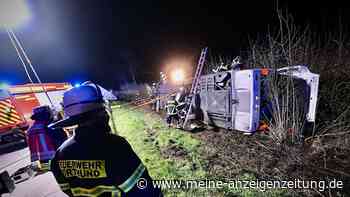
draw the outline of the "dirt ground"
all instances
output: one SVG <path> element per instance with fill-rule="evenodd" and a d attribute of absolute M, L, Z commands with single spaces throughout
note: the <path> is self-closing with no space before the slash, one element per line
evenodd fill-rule
<path fill-rule="evenodd" d="M 220 179 L 238 179 L 246 174 L 261 180 L 293 180 L 297 179 L 304 180 L 321 180 L 330 181 L 335 179 L 343 181 L 343 189 L 339 190 L 331 189 L 333 190 L 318 191 L 317 189 L 309 190 L 289 190 L 290 195 L 305 196 L 350 196 L 350 150 L 348 144 L 348 136 L 339 139 L 339 137 L 322 139 L 314 139 L 303 144 L 290 146 L 288 145 L 275 145 L 266 133 L 256 133 L 250 136 L 245 135 L 241 132 L 237 131 L 230 131 L 223 129 L 218 129 L 210 127 L 200 131 L 192 132 L 193 136 L 201 140 L 203 144 L 201 153 L 204 161 L 206 170 L 210 177 L 216 177 Z M 175 148 L 170 147 L 162 152 L 163 154 L 171 156 L 180 157 L 187 153 Z M 339 143 L 343 143 L 345 148 L 339 148 L 339 146 L 324 146 L 328 143 L 330 144 Z M 157 113 L 160 117 L 164 118 L 164 113 Z M 146 112 L 150 112 L 149 108 L 145 107 Z"/>
<path fill-rule="evenodd" d="M 315 190 L 311 191 L 310 190 L 290 191 L 295 194 L 306 196 L 334 196 L 349 196 L 350 178 L 350 151 L 347 149 L 338 149 L 330 147 L 318 146 L 318 140 L 306 145 L 294 146 L 276 146 L 269 140 L 265 134 L 256 134 L 252 136 L 245 136 L 238 132 L 222 130 L 216 131 L 210 130 L 206 130 L 196 135 L 205 143 L 204 152 L 204 157 L 207 157 L 209 174 L 224 178 L 228 178 L 238 177 L 246 172 L 254 175 L 257 179 L 274 180 L 292 180 L 296 179 L 305 180 L 323 180 L 330 181 L 334 179 L 343 181 L 345 187 L 341 190 L 335 190 L 320 192 Z"/>

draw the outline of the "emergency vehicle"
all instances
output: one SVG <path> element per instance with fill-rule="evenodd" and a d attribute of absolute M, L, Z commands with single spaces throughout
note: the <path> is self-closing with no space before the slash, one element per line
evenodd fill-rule
<path fill-rule="evenodd" d="M 62 103 L 63 93 L 72 86 L 68 83 L 44 83 L 40 84 L 31 84 L 19 85 L 11 86 L 5 89 L 0 89 L 0 148 L 8 147 L 17 144 L 25 142 L 25 131 L 28 129 L 32 122 L 31 117 L 33 108 L 42 105 L 48 105 L 53 107 L 54 111 L 58 112 L 62 110 L 61 101 Z"/>

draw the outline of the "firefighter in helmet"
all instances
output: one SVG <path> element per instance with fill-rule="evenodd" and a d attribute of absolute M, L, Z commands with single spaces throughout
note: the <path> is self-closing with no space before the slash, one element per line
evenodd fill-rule
<path fill-rule="evenodd" d="M 167 100 L 165 108 L 166 110 L 166 120 L 168 127 L 172 127 L 171 126 L 174 121 L 178 121 L 177 106 L 176 98 L 175 95 L 171 95 L 169 99 Z"/>
<path fill-rule="evenodd" d="M 31 161 L 33 166 L 38 168 L 37 170 L 44 172 L 48 170 L 48 162 L 53 158 L 56 149 L 56 145 L 54 139 L 50 136 L 48 127 L 53 118 L 53 114 L 49 106 L 40 106 L 33 109 L 33 113 L 31 118 L 34 122 L 27 132 L 27 141 L 29 148 L 31 157 Z"/>
<path fill-rule="evenodd" d="M 128 142 L 122 137 L 112 134 L 109 125 L 109 117 L 104 105 L 103 97 L 100 88 L 96 85 L 92 83 L 84 83 L 79 87 L 75 87 L 64 93 L 63 102 L 64 106 L 65 118 L 50 125 L 51 128 L 56 128 L 77 125 L 74 136 L 67 140 L 62 145 L 56 152 L 50 166 L 53 173 L 62 190 L 69 196 L 162 196 L 161 191 L 152 186 L 152 180 L 147 170 L 139 158 L 132 149 Z"/>

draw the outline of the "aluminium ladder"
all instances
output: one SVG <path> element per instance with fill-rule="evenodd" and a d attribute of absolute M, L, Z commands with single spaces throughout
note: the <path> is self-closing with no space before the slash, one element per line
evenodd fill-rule
<path fill-rule="evenodd" d="M 189 118 L 189 114 L 191 113 L 192 107 L 193 101 L 194 103 L 195 96 L 197 92 L 201 74 L 202 70 L 204 66 L 205 61 L 208 48 L 209 47 L 206 47 L 202 49 L 201 54 L 199 60 L 194 78 L 192 84 L 188 99 L 186 99 L 186 104 L 188 105 L 188 109 L 186 113 L 185 119 L 183 123 L 182 128 L 185 128 Z"/>

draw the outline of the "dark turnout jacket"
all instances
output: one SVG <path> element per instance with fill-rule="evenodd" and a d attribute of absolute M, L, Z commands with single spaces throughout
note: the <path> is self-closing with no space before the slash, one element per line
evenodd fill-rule
<path fill-rule="evenodd" d="M 50 164 L 51 170 L 60 186 L 63 191 L 70 196 L 151 196 L 162 196 L 161 191 L 152 187 L 152 181 L 146 169 L 127 141 L 122 137 L 109 133 L 109 128 L 78 128 L 73 137 L 63 143 L 56 153 Z M 148 186 L 144 188 L 146 180 Z M 138 182 L 142 180 L 140 184 Z"/>

